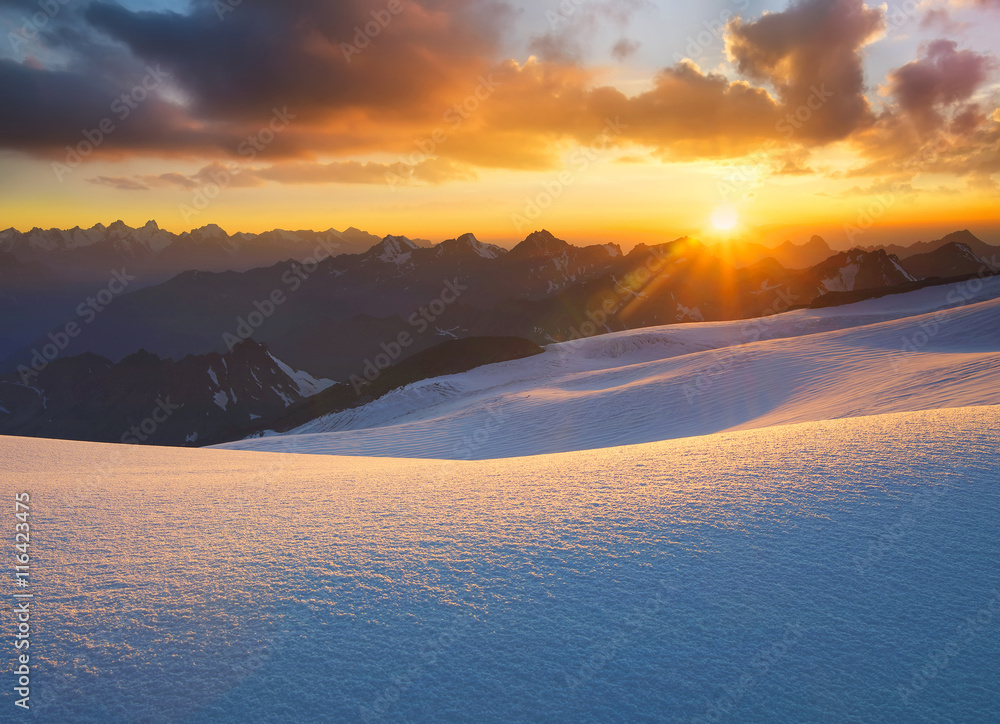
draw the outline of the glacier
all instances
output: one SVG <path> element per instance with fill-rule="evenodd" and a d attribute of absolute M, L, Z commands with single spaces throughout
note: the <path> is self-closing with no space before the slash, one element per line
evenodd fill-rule
<path fill-rule="evenodd" d="M 826 309 L 802 309 L 759 319 L 664 326 L 609 334 L 548 346 L 542 355 L 413 383 L 362 407 L 324 416 L 288 433 L 228 443 L 221 448 L 321 454 L 462 459 L 470 460 L 545 454 L 640 443 L 792 423 L 930 409 L 1000 404 L 1000 277 L 990 277 Z"/>

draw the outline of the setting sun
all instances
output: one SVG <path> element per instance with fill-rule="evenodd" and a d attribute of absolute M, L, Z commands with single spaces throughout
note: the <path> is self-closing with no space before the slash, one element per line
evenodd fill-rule
<path fill-rule="evenodd" d="M 711 218 L 711 225 L 714 230 L 719 231 L 731 231 L 736 228 L 739 222 L 739 217 L 736 209 L 730 206 L 722 206 L 715 209 Z"/>

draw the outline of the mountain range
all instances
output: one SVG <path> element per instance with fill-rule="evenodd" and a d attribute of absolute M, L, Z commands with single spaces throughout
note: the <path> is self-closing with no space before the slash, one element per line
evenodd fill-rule
<path fill-rule="evenodd" d="M 9 321 L 1 336 L 0 433 L 117 441 L 158 396 L 171 395 L 184 410 L 166 420 L 148 441 L 181 445 L 223 440 L 234 431 L 274 428 L 321 408 L 324 414 L 387 391 L 388 381 L 418 378 L 430 353 L 437 369 L 525 354 L 547 344 L 619 331 L 674 323 L 737 320 L 767 316 L 799 307 L 841 303 L 840 296 L 886 292 L 943 278 L 993 273 L 1000 251 L 961 231 L 903 258 L 882 248 L 835 252 L 818 236 L 802 246 L 788 243 L 774 249 L 709 246 L 687 237 L 656 245 L 639 244 L 626 253 L 615 243 L 577 247 L 541 229 L 509 250 L 481 242 L 471 232 L 435 245 L 391 234 L 375 242 L 363 231 L 296 232 L 287 249 L 298 256 L 247 269 L 186 270 L 156 284 L 142 284 L 138 268 L 118 263 L 126 251 L 150 264 L 162 263 L 171 249 L 205 249 L 202 259 L 217 261 L 228 235 L 217 227 L 204 227 L 162 246 L 166 234 L 150 221 L 138 236 L 118 221 L 109 227 L 0 235 L 0 303 Z M 241 265 L 247 265 L 288 231 L 240 236 Z M 86 286 L 54 283 L 72 258 L 90 258 L 79 278 L 96 275 Z M 316 407 L 309 401 L 322 392 L 327 400 Z M 462 347 L 441 344 L 450 340 L 471 340 Z"/>

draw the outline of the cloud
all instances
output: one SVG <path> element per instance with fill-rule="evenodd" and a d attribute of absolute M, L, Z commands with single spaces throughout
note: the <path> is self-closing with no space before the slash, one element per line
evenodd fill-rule
<path fill-rule="evenodd" d="M 332 4 L 323 0 L 263 0 L 239 5 L 220 20 L 213 0 L 193 0 L 188 12 L 132 11 L 118 4 L 99 2 L 67 9 L 50 20 L 45 33 L 46 62 L 0 60 L 0 146 L 49 155 L 78 142 L 106 116 L 116 121 L 111 104 L 141 83 L 149 67 L 162 68 L 170 80 L 144 94 L 144 100 L 104 138 L 94 154 L 107 155 L 138 150 L 165 155 L 235 156 L 240 142 L 268 121 L 274 107 L 289 107 L 300 119 L 294 130 L 279 137 L 267 152 L 276 157 L 304 157 L 328 151 L 363 152 L 391 150 L 439 119 L 443 110 L 470 91 L 470 81 L 494 63 L 493 56 L 511 10 L 503 3 L 484 0 L 399 0 L 400 13 L 388 13 L 385 0 L 346 0 Z"/>
<path fill-rule="evenodd" d="M 1000 0 L 951 0 L 952 4 L 958 6 L 972 6 L 984 8 L 989 8 L 1000 9 Z"/>
<path fill-rule="evenodd" d="M 622 63 L 637 52 L 641 45 L 639 42 L 623 37 L 615 43 L 611 51 L 612 57 Z"/>
<path fill-rule="evenodd" d="M 325 163 L 304 163 L 273 165 L 261 170 L 252 172 L 256 178 L 287 184 L 307 184 L 328 183 L 389 185 L 419 183 L 435 185 L 449 181 L 475 179 L 475 174 L 467 167 L 443 159 L 429 159 L 416 164 L 363 162 L 352 161 Z"/>
<path fill-rule="evenodd" d="M 90 6 L 86 16 L 92 25 L 125 45 L 144 62 L 159 62 L 173 71 L 188 94 L 199 117 L 252 120 L 267 114 L 274 104 L 287 104 L 307 113 L 325 113 L 360 108 L 392 114 L 399 105 L 410 105 L 415 99 L 428 100 L 466 81 L 468 69 L 481 67 L 483 58 L 494 49 L 508 9 L 501 3 L 466 0 L 399 0 L 399 13 L 391 13 L 385 0 L 344 0 L 333 3 L 322 0 L 260 0 L 238 6 L 221 21 L 212 0 L 194 0 L 190 14 L 131 11 L 119 5 L 99 3 Z"/>
<path fill-rule="evenodd" d="M 227 187 L 256 188 L 270 182 L 293 185 L 322 184 L 385 185 L 435 185 L 456 180 L 474 180 L 476 176 L 474 170 L 444 159 L 429 159 L 416 164 L 343 161 L 326 163 L 304 162 L 290 162 L 258 167 L 212 162 L 190 176 L 175 172 L 156 175 L 138 175 L 127 177 L 100 176 L 88 179 L 90 183 L 107 186 L 120 190 L 149 190 L 153 188 L 179 188 L 190 190 L 214 184 Z"/>
<path fill-rule="evenodd" d="M 926 30 L 936 29 L 944 33 L 951 34 L 960 33 L 969 27 L 968 23 L 953 20 L 950 13 L 947 8 L 931 8 L 925 14 L 920 22 L 921 29 Z"/>
<path fill-rule="evenodd" d="M 655 10 L 656 6 L 648 0 L 604 0 L 600 2 L 579 0 L 567 0 L 546 14 L 551 29 L 547 32 L 533 37 L 528 42 L 528 50 L 544 61 L 559 63 L 579 63 L 594 43 L 600 30 L 609 26 L 624 31 L 636 13 L 645 10 Z M 623 39 L 614 46 L 629 55 L 636 49 L 637 45 L 629 51 L 631 41 Z"/>
<path fill-rule="evenodd" d="M 91 182 L 116 189 L 196 188 L 236 160 L 243 165 L 237 185 L 290 184 L 381 184 L 392 173 L 408 184 L 434 184 L 474 179 L 478 168 L 559 169 L 575 146 L 592 146 L 612 124 L 617 130 L 604 144 L 611 158 L 633 156 L 678 160 L 738 158 L 767 148 L 779 173 L 806 173 L 809 149 L 846 139 L 873 168 L 902 165 L 940 132 L 950 134 L 957 154 L 948 163 L 990 167 L 987 145 L 996 122 L 993 104 L 980 96 L 992 60 L 941 39 L 884 79 L 885 100 L 873 109 L 865 82 L 863 52 L 885 29 L 884 8 L 869 7 L 861 0 L 797 0 L 782 11 L 731 20 L 725 28 L 726 52 L 738 76 L 728 77 L 685 61 L 659 70 L 643 90 L 626 92 L 601 83 L 603 69 L 582 64 L 583 51 L 604 24 L 622 34 L 632 18 L 651 4 L 644 0 L 584 2 L 534 41 L 540 56 L 518 61 L 500 56 L 512 8 L 490 0 L 399 0 L 400 13 L 388 13 L 386 0 L 258 0 L 242 3 L 220 20 L 213 0 L 193 0 L 184 12 L 134 11 L 108 1 L 68 7 L 47 26 L 42 61 L 0 60 L 0 145 L 59 161 L 106 117 L 114 120 L 115 131 L 103 134 L 93 153 L 113 158 L 156 154 L 202 165 L 200 172 L 128 177 L 100 176 Z M 287 108 L 296 118 L 251 158 L 238 149 L 265 131 L 275 108 Z M 124 119 L 111 106 L 141 85 L 151 69 L 162 68 L 167 79 L 146 91 Z M 623 36 L 611 51 L 620 61 L 634 54 L 638 44 Z"/>
<path fill-rule="evenodd" d="M 784 12 L 767 14 L 749 24 L 738 18 L 730 21 L 726 46 L 729 57 L 740 72 L 748 78 L 774 87 L 783 104 L 793 112 L 803 106 L 810 108 L 811 99 L 819 93 L 827 97 L 823 107 L 816 110 L 801 130 L 800 136 L 820 141 L 830 141 L 844 138 L 873 119 L 867 98 L 861 49 L 882 35 L 886 21 L 881 10 L 867 7 L 862 0 L 807 0 L 794 3 Z"/>
<path fill-rule="evenodd" d="M 906 114 L 923 130 L 939 127 L 943 121 L 944 111 L 960 102 L 967 101 L 986 80 L 990 71 L 995 65 L 995 60 L 989 56 L 968 50 L 959 50 L 956 42 L 948 40 L 937 40 L 928 45 L 922 57 L 890 72 L 888 78 L 887 91 L 897 100 L 902 111 Z"/>
<path fill-rule="evenodd" d="M 118 177 L 98 176 L 98 177 L 87 179 L 89 183 L 108 186 L 120 190 L 134 191 L 136 190 L 147 191 L 151 188 L 134 177 Z"/>
<path fill-rule="evenodd" d="M 936 40 L 923 48 L 919 58 L 891 71 L 884 90 L 895 102 L 882 111 L 875 124 L 851 140 L 868 162 L 853 171 L 854 175 L 946 173 L 973 178 L 989 176 L 1000 171 L 1000 114 L 993 103 L 991 110 L 976 99 L 984 89 L 997 65 L 996 57 L 960 49 L 954 41 Z"/>

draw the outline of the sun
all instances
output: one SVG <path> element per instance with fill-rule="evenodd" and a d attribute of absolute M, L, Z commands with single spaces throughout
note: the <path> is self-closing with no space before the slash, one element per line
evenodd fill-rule
<path fill-rule="evenodd" d="M 736 209 L 731 206 L 720 206 L 715 209 L 711 218 L 711 224 L 713 228 L 718 231 L 731 231 L 738 225 L 739 219 Z"/>

